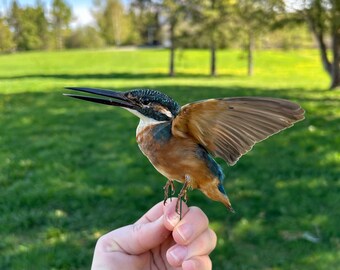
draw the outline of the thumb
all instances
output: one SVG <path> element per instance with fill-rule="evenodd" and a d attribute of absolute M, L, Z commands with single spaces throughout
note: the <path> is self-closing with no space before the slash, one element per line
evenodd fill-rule
<path fill-rule="evenodd" d="M 107 234 L 103 236 L 103 242 L 105 242 L 104 246 L 106 246 L 106 252 L 113 252 L 117 251 L 126 253 L 132 255 L 138 255 L 143 253 L 159 245 L 167 239 L 171 232 L 165 228 L 164 223 L 164 215 L 153 221 L 146 223 L 137 223 L 120 228 Z"/>

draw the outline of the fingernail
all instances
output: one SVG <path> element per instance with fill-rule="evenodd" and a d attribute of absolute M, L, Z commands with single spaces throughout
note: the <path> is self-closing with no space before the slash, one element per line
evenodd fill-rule
<path fill-rule="evenodd" d="M 177 231 L 180 236 L 184 241 L 188 241 L 191 237 L 193 234 L 193 226 L 190 224 L 186 223 L 178 227 Z"/>
<path fill-rule="evenodd" d="M 187 255 L 187 247 L 183 246 L 176 245 L 172 250 L 170 250 L 169 254 L 175 261 L 178 264 L 182 263 L 185 258 Z"/>

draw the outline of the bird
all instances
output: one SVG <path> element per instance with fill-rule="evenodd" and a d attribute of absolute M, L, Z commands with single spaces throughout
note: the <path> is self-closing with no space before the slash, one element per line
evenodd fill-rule
<path fill-rule="evenodd" d="M 224 175 L 222 168 L 216 161 L 216 157 L 222 158 L 230 166 L 235 165 L 241 156 L 250 151 L 255 144 L 291 126 L 295 123 L 304 119 L 304 109 L 298 104 L 285 99 L 266 97 L 236 97 L 214 98 L 193 102 L 182 106 L 169 96 L 159 91 L 150 89 L 134 89 L 122 92 L 104 89 L 77 87 L 65 87 L 69 90 L 88 93 L 94 95 L 64 94 L 69 97 L 102 104 L 123 108 L 140 118 L 136 131 L 136 139 L 140 149 L 157 171 L 167 179 L 164 189 L 164 205 L 170 196 L 175 194 L 174 180 L 183 184 L 178 196 L 176 211 L 181 217 L 182 213 L 182 201 L 187 201 L 187 191 L 193 189 L 199 189 L 210 199 L 223 203 L 229 211 L 235 212 L 223 185 Z"/>

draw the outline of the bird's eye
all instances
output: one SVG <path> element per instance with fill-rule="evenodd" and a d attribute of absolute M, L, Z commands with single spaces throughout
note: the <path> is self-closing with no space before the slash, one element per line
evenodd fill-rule
<path fill-rule="evenodd" d="M 151 104 L 151 102 L 147 100 L 143 100 L 142 103 L 144 106 L 150 106 Z"/>

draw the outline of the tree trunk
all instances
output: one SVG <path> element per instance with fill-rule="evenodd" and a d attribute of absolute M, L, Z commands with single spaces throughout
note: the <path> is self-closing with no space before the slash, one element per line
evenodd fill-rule
<path fill-rule="evenodd" d="M 340 46 L 339 44 L 340 40 L 340 36 L 339 34 L 335 34 L 333 37 L 332 47 L 333 55 L 332 72 L 331 76 L 332 80 L 331 82 L 330 89 L 335 89 L 336 87 L 340 87 Z"/>
<path fill-rule="evenodd" d="M 324 41 L 323 33 L 318 33 L 314 32 L 316 38 L 318 43 L 319 47 L 320 54 L 324 70 L 330 75 L 332 74 L 332 65 L 328 58 L 326 45 Z"/>
<path fill-rule="evenodd" d="M 331 22 L 332 51 L 333 57 L 333 62 L 329 60 L 327 52 L 327 47 L 324 40 L 324 34 L 326 33 L 324 19 L 322 16 L 323 8 L 320 1 L 315 1 L 314 6 L 316 13 L 310 10 L 305 13 L 305 17 L 309 26 L 317 41 L 324 70 L 328 73 L 331 79 L 330 90 L 340 86 L 340 21 L 340 6 L 337 1 L 333 1 L 332 6 L 331 12 L 329 13 L 331 16 L 330 22 Z"/>
<path fill-rule="evenodd" d="M 120 37 L 121 37 L 120 24 L 119 19 L 121 18 L 118 18 L 118 14 L 116 12 L 116 16 L 112 16 L 111 19 L 111 21 L 113 32 L 112 32 L 114 40 L 114 44 L 116 47 L 120 46 L 121 42 Z"/>
<path fill-rule="evenodd" d="M 328 58 L 326 45 L 324 41 L 324 29 L 320 23 L 320 19 L 319 17 L 315 18 L 307 13 L 305 16 L 306 19 L 311 31 L 314 35 L 316 39 L 319 49 L 321 59 L 324 70 L 330 75 L 332 72 L 332 66 Z"/>
<path fill-rule="evenodd" d="M 175 55 L 175 49 L 173 45 L 171 45 L 170 52 L 170 61 L 169 72 L 169 76 L 174 77 L 175 75 L 174 61 Z"/>
<path fill-rule="evenodd" d="M 210 74 L 211 76 L 215 76 L 217 75 L 216 68 L 216 43 L 214 29 L 211 29 L 210 42 L 211 59 L 210 70 Z M 215 8 L 215 0 L 211 0 L 211 10 L 214 10 Z"/>
<path fill-rule="evenodd" d="M 215 76 L 217 75 L 216 70 L 216 51 L 215 42 L 213 38 L 212 37 L 210 49 L 211 53 L 211 57 L 210 74 L 211 76 Z"/>
<path fill-rule="evenodd" d="M 175 77 L 175 40 L 174 29 L 174 25 L 175 24 L 171 23 L 170 28 L 170 40 L 171 44 L 170 51 L 170 59 L 169 72 L 169 76 L 173 77 L 174 75 Z"/>
<path fill-rule="evenodd" d="M 57 50 L 62 50 L 63 48 L 63 40 L 62 25 L 60 20 L 57 20 L 57 21 L 55 25 L 55 32 L 56 46 Z"/>
<path fill-rule="evenodd" d="M 335 89 L 335 88 L 340 86 L 340 66 L 339 68 L 340 60 L 340 35 L 337 31 L 333 31 L 332 36 L 332 46 L 333 62 L 330 61 L 328 57 L 327 51 L 327 47 L 324 41 L 324 37 L 322 31 L 318 32 L 312 25 L 312 30 L 316 38 L 319 48 L 321 58 L 323 67 L 326 72 L 327 72 L 331 79 L 330 89 Z"/>
<path fill-rule="evenodd" d="M 254 37 L 252 32 L 249 28 L 248 35 L 248 44 L 247 48 L 248 52 L 248 76 L 252 76 L 253 74 L 253 57 Z"/>
<path fill-rule="evenodd" d="M 339 44 L 340 40 L 339 35 L 337 35 L 333 27 L 332 40 L 332 44 L 333 62 L 330 61 L 327 52 L 327 47 L 324 40 L 324 28 L 317 24 L 321 22 L 316 19 L 312 17 L 307 15 L 306 18 L 311 30 L 315 37 L 318 45 L 321 59 L 324 70 L 327 72 L 331 79 L 330 89 L 333 89 L 340 85 L 340 77 L 339 64 L 340 60 L 339 53 Z"/>
<path fill-rule="evenodd" d="M 340 4 L 338 7 L 334 6 L 333 9 L 334 9 L 333 14 L 332 36 L 332 43 L 333 61 L 332 65 L 331 82 L 330 89 L 334 89 L 338 87 L 340 87 L 340 24 L 339 19 L 340 21 L 340 14 L 339 16 L 340 10 Z M 336 9 L 339 9 L 337 13 Z"/>
<path fill-rule="evenodd" d="M 60 50 L 63 48 L 63 43 L 62 32 L 61 27 L 58 27 L 57 30 L 56 39 L 57 39 L 56 43 L 57 41 L 57 49 Z"/>

